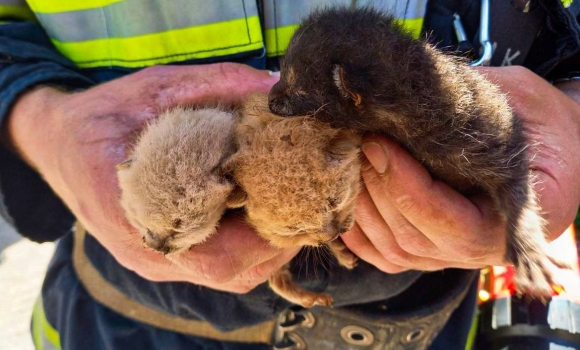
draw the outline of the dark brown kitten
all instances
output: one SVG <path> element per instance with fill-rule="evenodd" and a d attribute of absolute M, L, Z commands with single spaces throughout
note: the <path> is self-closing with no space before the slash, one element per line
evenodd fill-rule
<path fill-rule="evenodd" d="M 546 241 L 529 171 L 526 151 L 527 145 L 521 121 L 513 115 L 505 98 L 496 87 L 456 57 L 445 55 L 423 41 L 415 40 L 399 26 L 392 17 L 368 8 L 357 9 L 335 8 L 314 12 L 301 25 L 292 39 L 281 68 L 281 80 L 271 89 L 268 105 L 273 112 L 284 116 L 311 115 L 336 127 L 350 128 L 360 132 L 379 132 L 397 140 L 436 177 L 464 194 L 485 193 L 492 198 L 507 224 L 507 259 L 516 265 L 516 283 L 520 291 L 544 297 L 551 295 L 555 269 L 564 266 L 545 254 Z"/>

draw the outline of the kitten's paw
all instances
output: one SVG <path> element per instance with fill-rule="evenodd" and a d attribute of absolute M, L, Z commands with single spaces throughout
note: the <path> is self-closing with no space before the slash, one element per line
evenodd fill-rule
<path fill-rule="evenodd" d="M 563 290 L 563 284 L 558 281 L 556 276 L 559 269 L 570 269 L 570 265 L 550 256 L 542 250 L 534 252 L 527 252 L 518 257 L 518 265 L 515 270 L 514 282 L 518 293 L 525 294 L 542 299 L 547 299 L 557 294 L 557 290 Z"/>
<path fill-rule="evenodd" d="M 340 255 L 336 255 L 337 260 L 340 265 L 350 270 L 354 269 L 358 264 L 358 257 L 351 252 L 347 251 Z"/>
<path fill-rule="evenodd" d="M 333 298 L 328 294 L 308 291 L 295 284 L 290 273 L 287 265 L 270 277 L 269 284 L 273 291 L 285 299 L 294 304 L 300 305 L 305 308 L 309 308 L 316 305 L 323 306 L 333 306 Z"/>
<path fill-rule="evenodd" d="M 326 244 L 327 245 L 337 260 L 340 265 L 350 270 L 354 269 L 358 263 L 358 257 L 347 248 L 342 239 L 337 239 L 333 241 Z"/>
<path fill-rule="evenodd" d="M 282 297 L 293 303 L 301 306 L 305 308 L 310 308 L 314 306 L 325 306 L 332 307 L 333 303 L 333 298 L 329 295 L 324 293 L 320 293 L 312 292 L 304 290 L 296 290 L 291 294 L 281 294 Z"/>
<path fill-rule="evenodd" d="M 333 306 L 333 299 L 330 295 L 323 293 L 312 293 L 308 292 L 308 295 L 303 295 L 301 299 L 302 299 L 301 306 L 306 308 L 310 308 L 316 305 L 323 306 Z"/>

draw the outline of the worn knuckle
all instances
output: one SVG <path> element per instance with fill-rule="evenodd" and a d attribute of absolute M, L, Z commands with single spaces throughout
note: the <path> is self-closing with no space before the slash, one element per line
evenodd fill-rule
<path fill-rule="evenodd" d="M 425 244 L 426 237 L 420 237 L 420 235 L 408 233 L 409 234 L 403 234 L 399 233 L 401 234 L 395 235 L 395 238 L 400 247 L 405 251 L 410 254 L 427 257 L 433 255 L 434 253 L 431 245 Z"/>
<path fill-rule="evenodd" d="M 462 249 L 459 251 L 463 251 L 463 258 L 467 260 L 479 259 L 487 256 L 493 254 L 494 250 L 490 250 L 490 248 L 489 247 L 476 244 L 470 244 L 466 246 Z"/>
<path fill-rule="evenodd" d="M 420 215 L 422 211 L 421 208 L 420 203 L 417 202 L 413 196 L 407 195 L 403 195 L 395 198 L 395 204 L 399 210 L 403 213 L 414 215 Z"/>
<path fill-rule="evenodd" d="M 409 254 L 398 246 L 392 246 L 387 249 L 382 251 L 382 256 L 388 263 L 400 266 L 400 267 L 405 266 L 409 266 L 411 260 Z"/>

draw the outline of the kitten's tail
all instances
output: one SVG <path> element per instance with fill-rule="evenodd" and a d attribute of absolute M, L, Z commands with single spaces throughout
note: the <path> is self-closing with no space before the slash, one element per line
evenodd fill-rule
<path fill-rule="evenodd" d="M 555 285 L 561 287 L 555 278 L 558 268 L 570 268 L 567 265 L 548 255 L 547 250 L 548 243 L 545 233 L 545 223 L 540 214 L 540 208 L 537 203 L 537 198 L 530 181 L 531 173 L 526 176 L 518 178 L 506 184 L 498 194 L 499 207 L 506 220 L 506 259 L 515 265 L 515 274 L 514 281 L 519 292 L 542 298 L 547 298 L 553 295 Z"/>

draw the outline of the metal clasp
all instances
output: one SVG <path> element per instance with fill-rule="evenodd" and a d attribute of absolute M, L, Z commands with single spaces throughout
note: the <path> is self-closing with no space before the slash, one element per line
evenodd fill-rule
<path fill-rule="evenodd" d="M 480 26 L 479 31 L 479 41 L 481 45 L 482 52 L 480 58 L 470 63 L 470 66 L 487 66 L 490 64 L 493 53 L 493 46 L 490 40 L 489 34 L 490 32 L 490 0 L 481 0 Z"/>
<path fill-rule="evenodd" d="M 303 338 L 293 332 L 299 328 L 312 328 L 316 322 L 313 314 L 307 310 L 295 308 L 296 309 L 290 308 L 279 316 L 274 336 L 274 343 L 273 350 L 307 350 L 307 345 Z"/>

